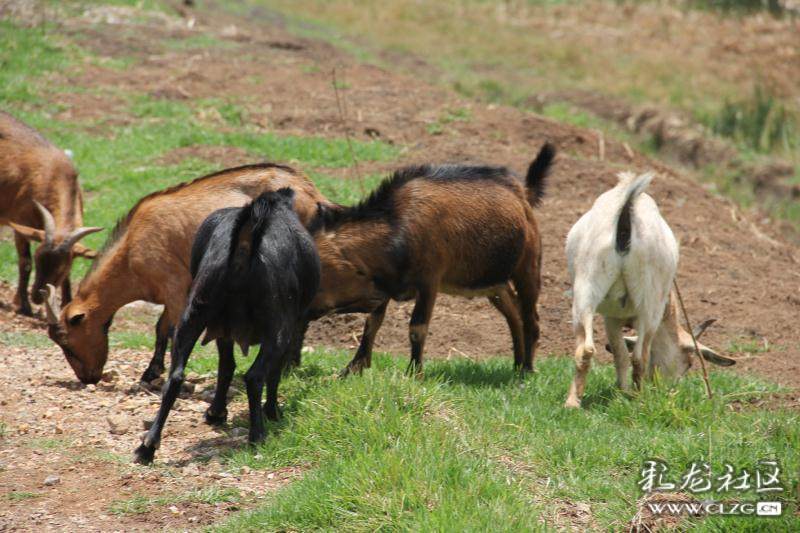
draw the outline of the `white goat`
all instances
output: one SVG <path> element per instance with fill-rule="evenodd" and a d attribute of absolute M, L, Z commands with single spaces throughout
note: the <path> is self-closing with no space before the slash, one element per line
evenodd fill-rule
<path fill-rule="evenodd" d="M 584 389 L 586 376 L 595 352 L 593 337 L 593 319 L 595 312 L 603 315 L 611 352 L 614 356 L 618 386 L 624 390 L 629 389 L 628 372 L 631 358 L 626 343 L 632 345 L 633 381 L 638 389 L 645 368 L 649 379 L 656 369 L 667 377 L 680 377 L 690 368 L 693 349 L 691 337 L 678 323 L 677 306 L 671 287 L 678 266 L 679 246 L 670 228 L 662 217 L 654 200 L 643 192 L 654 176 L 650 173 L 642 174 L 620 173 L 617 186 L 599 196 L 592 207 L 569 231 L 566 248 L 569 272 L 573 287 L 573 324 L 577 342 L 575 355 L 576 373 L 565 406 L 578 408 Z M 704 345 L 699 345 L 704 358 L 721 365 L 735 364 L 733 360 L 720 356 Z M 621 329 L 626 325 L 636 328 L 638 337 L 623 338 Z M 706 321 L 698 331 L 698 336 L 712 321 Z"/>

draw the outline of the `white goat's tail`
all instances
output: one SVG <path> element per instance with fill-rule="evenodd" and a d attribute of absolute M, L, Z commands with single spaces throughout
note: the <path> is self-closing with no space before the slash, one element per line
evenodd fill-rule
<path fill-rule="evenodd" d="M 653 173 L 649 172 L 636 176 L 628 172 L 619 174 L 620 183 L 628 182 L 625 191 L 625 199 L 620 211 L 617 223 L 616 236 L 616 250 L 619 254 L 624 255 L 628 253 L 631 245 L 632 231 L 632 226 L 633 204 L 635 200 L 648 186 L 654 177 Z"/>

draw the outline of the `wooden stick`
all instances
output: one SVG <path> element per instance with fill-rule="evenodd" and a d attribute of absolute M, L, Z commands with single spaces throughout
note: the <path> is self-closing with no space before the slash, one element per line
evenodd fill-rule
<path fill-rule="evenodd" d="M 598 157 L 600 161 L 605 161 L 605 142 L 604 135 L 601 131 L 597 130 L 596 132 L 598 136 Z"/>
<path fill-rule="evenodd" d="M 697 340 L 693 331 L 677 281 L 675 278 L 673 282 L 681 309 L 684 317 L 687 329 L 692 338 L 694 347 L 695 353 L 700 362 L 707 395 L 710 400 L 714 396 L 709 381 L 707 368 L 704 360 L 700 352 Z"/>
<path fill-rule="evenodd" d="M 340 121 L 344 129 L 347 144 L 353 168 L 357 178 L 361 195 L 365 193 L 363 177 L 361 173 L 358 161 L 353 148 L 348 126 L 346 120 L 346 103 L 343 94 L 340 98 L 337 76 L 336 67 L 332 68 L 332 84 L 334 89 Z"/>

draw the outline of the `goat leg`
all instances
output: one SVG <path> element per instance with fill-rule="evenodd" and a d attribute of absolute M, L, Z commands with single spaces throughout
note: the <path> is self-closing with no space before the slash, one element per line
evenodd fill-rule
<path fill-rule="evenodd" d="M 273 362 L 280 359 L 275 349 L 275 336 L 270 334 L 261 344 L 258 354 L 253 363 L 244 376 L 248 400 L 250 425 L 249 434 L 249 442 L 254 443 L 262 441 L 265 437 L 264 422 L 264 415 L 261 403 L 262 392 L 265 384 L 268 364 L 267 358 L 272 356 Z M 279 362 L 278 367 L 279 374 L 281 369 Z M 269 370 L 274 370 L 271 364 Z"/>
<path fill-rule="evenodd" d="M 281 377 L 281 369 L 283 357 L 273 357 L 267 365 L 266 376 L 266 390 L 267 396 L 263 408 L 263 413 L 267 420 L 274 421 L 280 420 L 281 414 L 278 404 L 278 388 Z"/>
<path fill-rule="evenodd" d="M 184 373 L 187 362 L 193 348 L 204 328 L 204 322 L 194 313 L 187 311 L 182 319 L 174 340 L 171 358 L 171 365 L 169 378 L 166 383 L 162 395 L 162 401 L 156 419 L 144 438 L 141 445 L 134 452 L 134 461 L 141 464 L 148 464 L 152 463 L 156 449 L 159 447 L 161 434 L 169 413 L 181 389 L 184 379 Z"/>
<path fill-rule="evenodd" d="M 156 340 L 153 355 L 147 368 L 139 380 L 144 383 L 149 383 L 159 377 L 164 372 L 164 357 L 167 350 L 169 341 L 173 337 L 174 329 L 169 323 L 165 309 L 159 318 L 155 328 Z"/>
<path fill-rule="evenodd" d="M 215 394 L 210 406 L 205 412 L 204 419 L 206 423 L 217 426 L 222 425 L 226 422 L 227 416 L 227 395 L 233 376 L 236 366 L 234 355 L 234 350 L 233 341 L 228 339 L 217 339 L 216 343 L 219 357 L 218 364 L 218 374 Z"/>
<path fill-rule="evenodd" d="M 524 349 L 522 367 L 522 372 L 533 372 L 535 355 L 540 335 L 539 318 L 536 308 L 539 294 L 539 274 L 532 264 L 522 272 L 514 276 L 514 285 L 517 289 L 520 314 L 522 320 L 524 340 Z"/>
<path fill-rule="evenodd" d="M 512 339 L 514 356 L 514 369 L 521 369 L 525 360 L 524 343 L 524 336 L 522 320 L 515 300 L 515 296 L 509 287 L 499 293 L 488 298 L 490 302 L 505 318 L 509 328 Z"/>
<path fill-rule="evenodd" d="M 16 250 L 18 255 L 18 266 L 19 280 L 16 294 L 14 300 L 16 311 L 20 314 L 28 316 L 32 316 L 32 310 L 28 295 L 28 287 L 30 275 L 32 268 L 32 262 L 30 248 L 30 244 L 26 238 L 15 232 L 14 234 Z"/>
<path fill-rule="evenodd" d="M 437 294 L 436 289 L 429 287 L 423 287 L 418 290 L 416 302 L 411 317 L 409 329 L 409 338 L 411 345 L 411 357 L 409 365 L 407 368 L 407 373 L 416 373 L 418 377 L 422 377 L 423 365 L 423 354 L 424 346 Z"/>
<path fill-rule="evenodd" d="M 368 317 L 365 323 L 364 329 L 358 349 L 354 357 L 340 373 L 340 377 L 345 377 L 352 373 L 361 373 L 363 369 L 371 367 L 371 358 L 375 337 L 383 322 L 388 304 L 388 299 L 372 312 Z"/>

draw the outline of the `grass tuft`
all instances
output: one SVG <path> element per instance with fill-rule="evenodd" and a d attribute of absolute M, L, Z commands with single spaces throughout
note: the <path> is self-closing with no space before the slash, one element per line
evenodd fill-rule
<path fill-rule="evenodd" d="M 797 117 L 781 102 L 762 88 L 757 87 L 749 99 L 734 102 L 727 101 L 717 115 L 710 121 L 713 132 L 732 139 L 758 152 L 767 153 L 775 151 L 789 152 L 800 147 L 800 133 Z"/>

